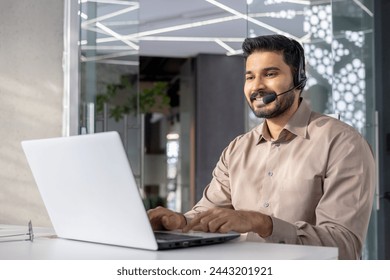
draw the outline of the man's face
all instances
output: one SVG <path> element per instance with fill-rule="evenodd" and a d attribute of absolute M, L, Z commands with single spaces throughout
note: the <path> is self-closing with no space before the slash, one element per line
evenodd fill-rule
<path fill-rule="evenodd" d="M 246 68 L 244 92 L 249 106 L 257 117 L 270 119 L 281 115 L 291 107 L 295 99 L 297 90 L 296 89 L 277 97 L 276 100 L 268 104 L 264 104 L 261 100 L 250 99 L 255 96 L 262 97 L 273 93 L 278 94 L 293 88 L 293 79 L 290 67 L 284 62 L 282 53 L 266 51 L 259 51 L 253 53 L 247 57 L 246 64 Z"/>

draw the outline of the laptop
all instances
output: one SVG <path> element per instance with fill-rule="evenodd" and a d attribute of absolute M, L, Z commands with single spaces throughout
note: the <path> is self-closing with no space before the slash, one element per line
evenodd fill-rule
<path fill-rule="evenodd" d="M 151 226 L 137 185 L 119 134 L 115 132 L 104 132 L 100 133 L 57 138 L 22 141 L 22 146 L 57 236 L 61 238 L 99 243 L 143 249 L 154 250 L 178 248 L 218 243 L 224 242 L 239 237 L 239 233 L 210 233 L 192 232 L 188 233 L 164 231 L 154 232 Z"/>

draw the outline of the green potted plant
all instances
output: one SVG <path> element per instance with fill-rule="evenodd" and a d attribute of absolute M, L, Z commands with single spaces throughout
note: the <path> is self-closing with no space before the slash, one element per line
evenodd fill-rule
<path fill-rule="evenodd" d="M 170 109 L 170 98 L 166 93 L 168 85 L 168 82 L 156 82 L 150 87 L 144 89 L 137 94 L 136 87 L 130 83 L 129 79 L 122 78 L 120 84 L 107 84 L 105 92 L 96 96 L 96 109 L 98 113 L 102 113 L 106 103 L 108 106 L 109 117 L 114 119 L 115 121 L 119 121 L 126 115 L 133 113 L 134 115 L 138 113 L 143 113 L 164 112 Z"/>

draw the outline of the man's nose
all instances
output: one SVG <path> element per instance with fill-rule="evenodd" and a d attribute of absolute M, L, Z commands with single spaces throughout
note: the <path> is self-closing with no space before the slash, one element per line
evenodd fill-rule
<path fill-rule="evenodd" d="M 256 77 L 253 81 L 251 91 L 253 92 L 265 89 L 266 87 L 264 83 L 264 80 L 260 77 Z"/>

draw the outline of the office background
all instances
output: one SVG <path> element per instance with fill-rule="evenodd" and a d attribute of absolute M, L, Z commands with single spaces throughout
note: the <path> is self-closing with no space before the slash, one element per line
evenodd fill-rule
<path fill-rule="evenodd" d="M 218 42 L 227 45 L 232 49 L 215 48 L 210 51 L 193 42 L 175 42 L 170 46 L 167 42 L 139 41 L 139 52 L 129 52 L 111 58 L 128 62 L 96 63 L 91 58 L 100 55 L 98 48 L 74 48 L 75 34 L 79 34 L 80 24 L 100 14 L 91 14 L 90 2 L 81 1 L 87 19 L 73 15 L 78 12 L 77 1 L 47 0 L 32 1 L 23 0 L 17 1 L 3 0 L 0 5 L 0 144 L 0 223 L 23 224 L 31 218 L 37 225 L 49 226 L 50 222 L 20 147 L 20 140 L 87 133 L 113 129 L 120 131 L 128 151 L 129 158 L 140 185 L 148 196 L 163 196 L 163 202 L 176 209 L 186 210 L 199 198 L 221 151 L 232 138 L 250 128 L 254 122 L 246 108 L 242 92 L 244 63 L 240 55 L 226 56 L 227 52 L 240 49 L 240 42 Z M 365 40 L 358 53 L 362 62 L 366 65 L 364 95 L 358 106 L 358 121 L 350 123 L 362 131 L 375 150 L 378 163 L 379 195 L 374 208 L 366 254 L 367 258 L 390 259 L 390 243 L 385 237 L 389 235 L 389 200 L 385 198 L 389 191 L 389 146 L 390 114 L 386 107 L 390 102 L 385 92 L 389 85 L 390 61 L 388 50 L 390 43 L 386 33 L 389 20 L 386 16 L 390 9 L 389 1 L 301 1 L 300 10 L 315 12 L 330 6 L 333 26 L 327 27 L 335 38 L 341 34 L 341 24 L 347 24 Z M 149 109 L 142 113 L 138 106 L 135 114 L 118 114 L 110 118 L 108 108 L 100 107 L 96 97 L 107 98 L 108 85 L 117 86 L 118 99 L 113 101 L 114 105 L 123 104 L 120 95 L 124 87 L 133 94 L 155 89 L 156 82 L 163 82 L 170 95 L 170 106 Z M 324 92 L 337 92 L 326 79 L 317 77 L 306 97 L 316 109 L 329 113 L 336 111 L 345 117 L 344 121 L 353 121 L 347 116 L 348 106 L 343 112 L 333 103 L 326 105 L 327 101 L 316 104 L 312 93 L 322 97 Z M 277 21 L 286 27 L 286 22 L 280 19 L 283 10 L 293 11 L 292 3 L 279 4 L 288 6 L 281 8 L 273 0 L 262 1 L 235 1 L 234 8 L 243 14 L 260 13 L 265 4 L 278 10 L 279 14 L 269 24 Z M 316 38 L 318 44 L 307 44 L 308 72 L 314 79 L 324 60 L 311 61 L 319 43 L 323 53 L 330 55 L 333 48 L 326 43 L 326 35 Z M 227 38 L 229 29 L 241 29 L 240 37 L 262 34 L 256 22 L 243 23 L 236 21 L 232 27 L 223 29 Z M 138 13 L 127 13 L 129 22 L 148 18 L 149 13 L 142 14 L 142 7 L 151 7 L 154 1 L 143 0 Z M 80 32 L 80 40 L 97 40 L 90 29 Z M 200 53 L 177 54 L 180 49 L 187 50 L 198 46 Z M 147 31 L 148 24 L 133 27 L 132 33 Z M 344 9 L 350 9 L 350 18 L 345 19 Z M 159 44 L 159 56 L 153 47 L 153 43 Z M 77 59 L 77 66 L 67 62 Z M 206 6 L 201 11 L 214 11 Z M 168 51 L 178 47 L 176 54 Z M 198 1 L 202 8 L 206 1 Z M 316 84 L 321 86 L 314 91 Z M 197 1 L 190 1 L 195 6 Z"/>

